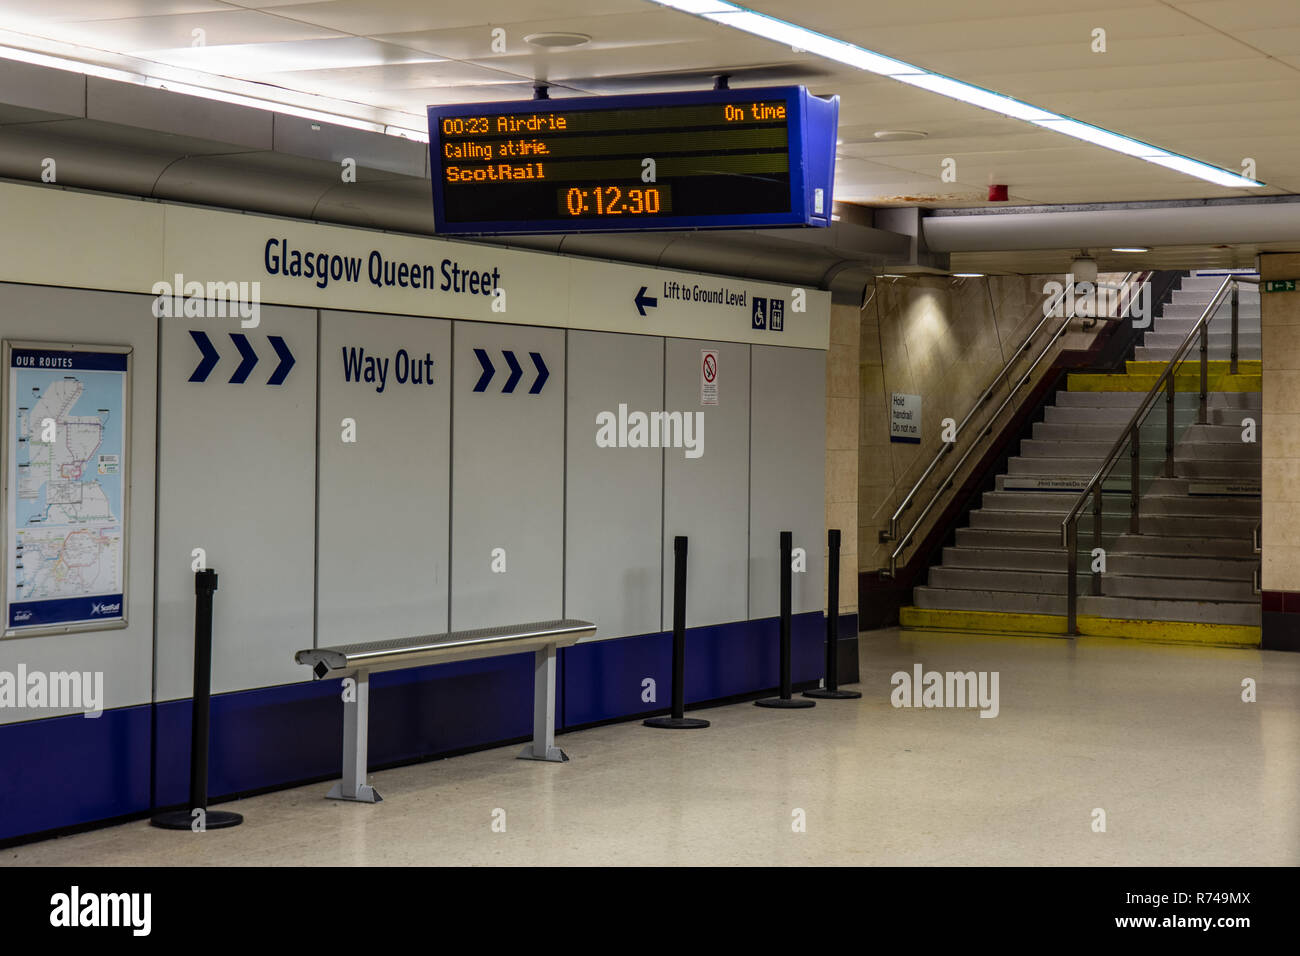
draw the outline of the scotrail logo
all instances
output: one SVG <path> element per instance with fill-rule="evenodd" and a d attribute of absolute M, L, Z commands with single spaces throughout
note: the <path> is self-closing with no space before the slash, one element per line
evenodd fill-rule
<path fill-rule="evenodd" d="M 980 718 L 995 718 L 999 712 L 999 672 L 923 672 L 923 664 L 915 663 L 912 673 L 900 671 L 891 675 L 891 683 L 894 687 L 890 702 L 894 708 L 913 707 L 952 707 L 957 708 L 980 707 Z"/>
<path fill-rule="evenodd" d="M 155 298 L 152 308 L 153 316 L 160 318 L 182 317 L 199 318 L 212 318 L 239 317 L 243 328 L 256 328 L 260 323 L 260 281 L 220 282 L 209 281 L 205 285 L 197 281 L 185 281 L 183 274 L 176 273 L 173 282 L 162 280 L 153 284 L 151 291 Z"/>
<path fill-rule="evenodd" d="M 684 448 L 684 457 L 692 459 L 701 457 L 704 452 L 704 412 L 628 411 L 627 404 L 619 404 L 617 414 L 611 411 L 601 411 L 596 416 L 597 433 L 595 439 L 598 448 Z"/>
<path fill-rule="evenodd" d="M 116 603 L 108 603 L 96 602 L 92 604 L 92 615 L 111 614 L 115 614 L 120 613 L 121 607 L 120 602 Z"/>

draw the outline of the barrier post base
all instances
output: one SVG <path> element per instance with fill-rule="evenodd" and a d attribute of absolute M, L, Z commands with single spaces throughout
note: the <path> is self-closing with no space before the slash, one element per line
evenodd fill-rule
<path fill-rule="evenodd" d="M 191 809 L 164 811 L 154 815 L 150 821 L 152 826 L 172 830 L 194 830 L 195 819 Z M 198 832 L 205 830 L 229 828 L 242 824 L 244 817 L 239 813 L 217 810 L 206 810 L 203 819 L 203 826 Z"/>
<path fill-rule="evenodd" d="M 516 759 L 552 762 L 565 762 L 570 759 L 563 750 L 554 746 L 549 746 L 542 755 L 537 754 L 534 743 L 525 744 Z"/>
<path fill-rule="evenodd" d="M 837 689 L 833 690 L 825 688 L 815 688 L 807 691 L 803 692 L 803 696 L 811 698 L 822 699 L 858 699 L 862 697 L 862 693 L 855 691 L 843 690 Z"/>
<path fill-rule="evenodd" d="M 661 716 L 643 720 L 643 724 L 648 727 L 663 729 L 695 729 L 706 728 L 710 726 L 710 722 L 704 719 L 684 717 L 676 718 L 669 716 Z"/>
<path fill-rule="evenodd" d="M 815 707 L 815 701 L 796 698 L 789 698 L 774 697 L 765 698 L 754 701 L 755 706 L 768 708 L 791 709 L 799 709 Z"/>
<path fill-rule="evenodd" d="M 325 798 L 330 799 L 353 802 L 375 803 L 382 802 L 382 796 L 370 785 L 361 784 L 356 786 L 353 794 L 344 793 L 343 781 L 340 781 L 333 786 Z"/>

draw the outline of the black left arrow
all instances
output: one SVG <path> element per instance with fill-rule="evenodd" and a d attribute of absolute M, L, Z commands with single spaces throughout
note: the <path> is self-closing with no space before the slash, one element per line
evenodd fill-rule
<path fill-rule="evenodd" d="M 189 329 L 189 333 L 202 354 L 200 362 L 187 381 L 204 383 L 219 360 L 219 354 L 212 345 L 206 333 Z"/>
<path fill-rule="evenodd" d="M 653 308 L 657 307 L 657 297 L 651 297 L 646 295 L 647 291 L 647 286 L 641 286 L 634 299 L 634 303 L 641 316 L 646 316 L 645 308 Z"/>

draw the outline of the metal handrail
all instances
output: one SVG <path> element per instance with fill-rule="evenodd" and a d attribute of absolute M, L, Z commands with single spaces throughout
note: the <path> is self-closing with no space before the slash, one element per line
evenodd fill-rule
<path fill-rule="evenodd" d="M 1100 547 L 1102 516 L 1102 495 L 1104 481 L 1127 444 L 1130 458 L 1130 533 L 1140 534 L 1140 430 L 1142 421 L 1162 389 L 1166 392 L 1166 444 L 1165 477 L 1174 477 L 1174 412 L 1176 401 L 1176 371 L 1195 338 L 1200 340 L 1200 368 L 1198 424 L 1207 424 L 1208 374 L 1208 326 L 1231 287 L 1232 296 L 1230 365 L 1229 374 L 1238 374 L 1237 365 L 1240 282 L 1258 284 L 1258 277 L 1228 275 L 1216 291 L 1207 307 L 1168 362 L 1105 458 L 1062 522 L 1062 545 L 1067 552 L 1067 634 L 1077 634 L 1078 518 L 1090 495 L 1093 499 L 1094 531 L 1094 549 Z M 1092 595 L 1100 595 L 1100 572 L 1092 571 Z"/>
<path fill-rule="evenodd" d="M 889 567 L 881 571 L 891 577 L 896 573 L 898 560 L 942 495 L 953 486 L 955 477 L 979 443 L 973 443 L 962 456 L 944 482 L 940 483 L 923 509 L 900 540 L 898 530 L 901 517 L 912 505 L 914 497 L 946 455 L 951 453 L 962 431 L 982 406 L 987 402 L 998 385 L 1024 353 L 1028 351 L 1034 337 L 1053 314 L 1063 299 L 1075 289 L 1075 284 L 1066 287 L 1046 305 L 1042 307 L 1043 316 L 989 384 L 954 431 L 953 441 L 944 443 L 918 480 L 914 484 L 891 517 L 889 528 L 879 533 L 880 543 L 899 539 L 889 558 Z M 1030 366 L 1008 393 L 1007 397 L 988 420 L 980 437 L 990 434 L 994 423 L 1063 333 L 1068 330 L 1071 320 L 1077 317 L 1073 307 Z M 1117 285 L 1104 284 L 1105 288 L 1117 289 L 1122 294 L 1135 274 L 1129 271 Z M 1122 306 L 1117 302 L 1116 316 L 1105 318 L 1121 318 L 1133 304 L 1131 296 Z M 1097 288 L 1103 288 L 1103 283 L 1092 283 Z"/>
<path fill-rule="evenodd" d="M 1252 577 L 1252 594 L 1262 594 L 1262 557 L 1253 570 Z M 1262 544 L 1261 540 L 1262 520 L 1253 527 L 1252 542 L 1253 554 L 1262 555 Z"/>

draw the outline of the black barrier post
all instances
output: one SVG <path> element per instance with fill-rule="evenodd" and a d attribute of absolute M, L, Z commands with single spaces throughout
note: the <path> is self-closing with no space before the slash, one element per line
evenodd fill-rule
<path fill-rule="evenodd" d="M 192 702 L 190 788 L 188 809 L 159 812 L 151 818 L 151 824 L 164 829 L 202 831 L 236 826 L 244 822 L 241 814 L 227 811 L 207 810 L 207 794 L 209 757 L 213 595 L 218 586 L 216 570 L 206 569 L 195 573 L 196 612 L 195 617 L 194 679 Z"/>
<path fill-rule="evenodd" d="M 840 529 L 828 529 L 828 591 L 825 687 L 805 691 L 803 696 L 821 699 L 856 699 L 862 696 L 860 692 L 838 689 L 838 675 L 839 577 L 841 534 Z"/>
<path fill-rule="evenodd" d="M 687 536 L 674 536 L 674 587 L 672 665 L 672 703 L 670 716 L 653 717 L 643 720 L 645 726 L 664 729 L 696 729 L 711 726 L 708 720 L 684 717 L 684 677 L 687 565 Z"/>
<path fill-rule="evenodd" d="M 793 698 L 791 676 L 792 535 L 790 531 L 781 531 L 780 536 L 780 576 L 779 659 L 780 697 L 759 699 L 754 702 L 756 706 L 776 708 L 807 708 L 815 706 L 815 701 L 799 698 Z"/>

